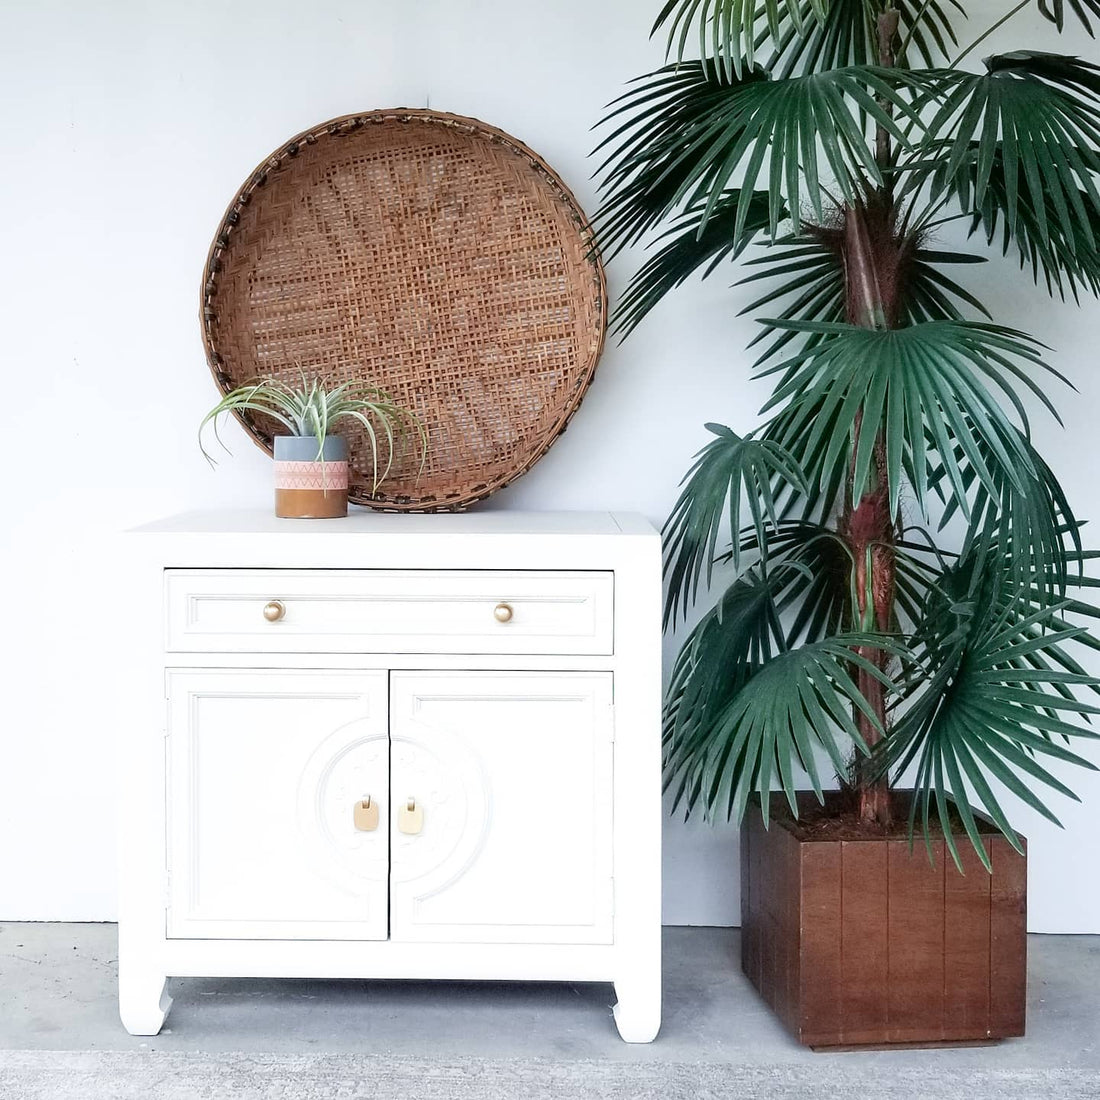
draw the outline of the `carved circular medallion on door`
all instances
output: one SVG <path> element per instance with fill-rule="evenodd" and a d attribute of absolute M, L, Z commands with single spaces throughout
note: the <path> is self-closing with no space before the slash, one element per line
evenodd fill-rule
<path fill-rule="evenodd" d="M 298 821 L 301 838 L 311 851 L 325 877 L 351 893 L 364 892 L 370 884 L 387 880 L 389 855 L 386 830 L 383 826 L 390 802 L 385 787 L 388 776 L 388 736 L 384 733 L 371 733 L 349 740 L 349 727 L 359 723 L 350 723 L 333 731 L 319 743 L 303 768 L 298 788 Z M 373 831 L 364 831 L 356 826 L 355 804 L 369 797 L 379 806 L 381 826 Z"/>

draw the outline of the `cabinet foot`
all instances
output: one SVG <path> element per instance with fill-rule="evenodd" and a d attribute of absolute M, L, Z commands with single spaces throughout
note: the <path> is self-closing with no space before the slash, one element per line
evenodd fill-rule
<path fill-rule="evenodd" d="M 160 1031 L 173 1000 L 166 991 L 167 976 L 144 974 L 139 976 L 131 975 L 120 975 L 119 992 L 120 1015 L 125 1028 L 132 1035 L 156 1035 Z"/>
<path fill-rule="evenodd" d="M 614 1018 L 621 1038 L 628 1043 L 650 1043 L 656 1038 L 661 1022 L 661 986 L 659 980 L 652 982 L 642 982 L 633 979 L 615 983 L 616 1004 L 613 1009 Z"/>

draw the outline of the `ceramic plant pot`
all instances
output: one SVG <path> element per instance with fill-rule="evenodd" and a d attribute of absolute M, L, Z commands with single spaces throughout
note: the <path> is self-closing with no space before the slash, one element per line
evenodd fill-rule
<path fill-rule="evenodd" d="M 328 436 L 319 457 L 317 439 L 309 436 L 276 436 L 274 440 L 274 460 L 276 515 L 281 518 L 336 518 L 347 516 L 348 486 L 347 446 L 345 439 L 339 436 Z"/>

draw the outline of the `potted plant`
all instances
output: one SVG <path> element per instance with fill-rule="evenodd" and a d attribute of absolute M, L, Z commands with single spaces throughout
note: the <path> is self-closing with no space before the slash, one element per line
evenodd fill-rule
<path fill-rule="evenodd" d="M 1019 261 L 1049 293 L 1100 292 L 1100 68 L 1070 56 L 1022 51 L 989 57 L 977 72 L 959 67 L 990 31 L 958 49 L 963 7 L 952 0 L 763 0 L 668 0 L 656 18 L 678 60 L 647 76 L 610 108 L 601 150 L 605 203 L 595 222 L 610 254 L 662 227 L 657 248 L 629 283 L 615 320 L 625 335 L 673 288 L 754 246 L 743 281 L 760 287 L 748 310 L 764 312 L 754 373 L 772 386 L 760 427 L 742 436 L 719 424 L 691 467 L 665 529 L 668 627 L 704 597 L 711 606 L 686 636 L 672 671 L 665 713 L 666 781 L 675 807 L 745 822 L 742 832 L 742 963 L 751 980 L 803 1043 L 824 1046 L 972 1040 L 1023 1034 L 1025 984 L 1025 845 L 1006 814 L 1006 795 L 1054 821 L 1047 794 L 1071 794 L 1059 776 L 1062 763 L 1093 767 L 1071 744 L 1087 736 L 1099 681 L 1080 664 L 1081 647 L 1100 648 L 1083 625 L 1100 614 L 1073 591 L 1087 583 L 1078 523 L 1054 474 L 1030 441 L 1028 410 L 1055 411 L 1047 392 L 1063 381 L 1032 336 L 996 323 L 950 270 L 983 258 L 936 248 L 932 234 L 954 219 Z M 1100 14 L 1100 0 L 1023 0 L 994 26 L 1035 8 L 1059 27 Z M 713 567 L 728 522 L 733 583 L 712 593 Z M 826 793 L 831 767 L 840 790 Z"/>
<path fill-rule="evenodd" d="M 426 453 L 427 439 L 424 427 L 412 413 L 396 404 L 381 388 L 350 381 L 329 388 L 321 379 L 310 380 L 303 371 L 300 383 L 294 386 L 275 376 L 260 377 L 232 389 L 204 418 L 199 427 L 199 446 L 209 463 L 215 461 L 202 444 L 203 429 L 210 423 L 219 442 L 218 417 L 227 412 L 251 412 L 270 417 L 287 431 L 274 436 L 274 460 L 276 515 L 282 518 L 334 518 L 347 516 L 348 474 L 346 438 L 332 432 L 341 421 L 360 430 L 369 445 L 374 492 L 386 478 L 392 466 L 397 441 L 412 426 L 420 433 L 422 466 Z"/>

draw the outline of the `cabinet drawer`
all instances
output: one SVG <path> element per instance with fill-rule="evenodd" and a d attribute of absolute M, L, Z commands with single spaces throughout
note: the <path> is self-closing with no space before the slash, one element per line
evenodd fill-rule
<path fill-rule="evenodd" d="M 613 573 L 600 571 L 382 570 L 168 569 L 166 575 L 167 649 L 171 652 L 337 652 L 608 654 L 612 653 Z"/>

